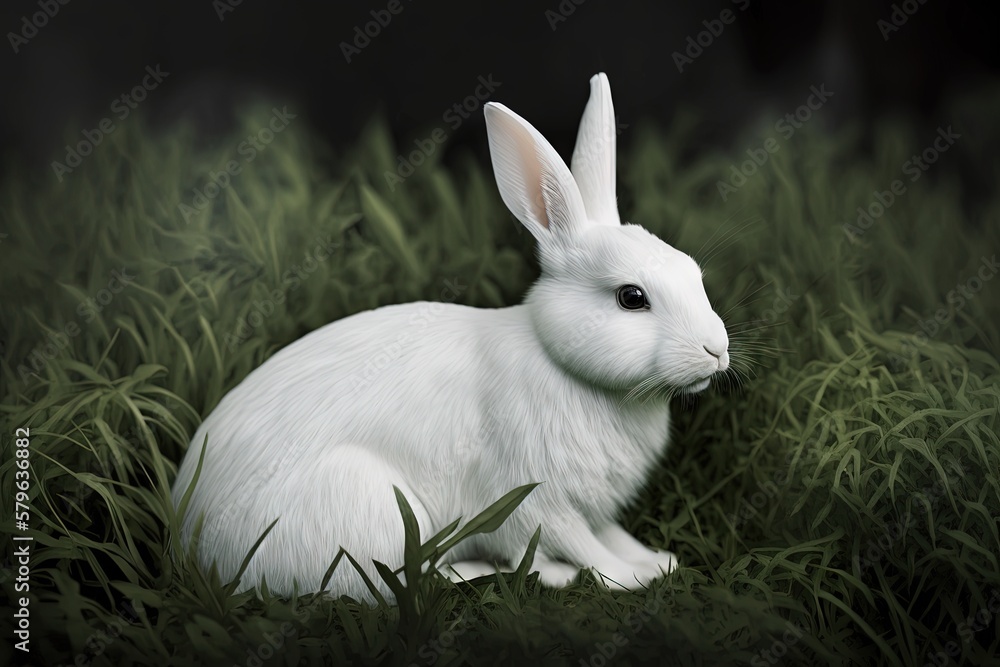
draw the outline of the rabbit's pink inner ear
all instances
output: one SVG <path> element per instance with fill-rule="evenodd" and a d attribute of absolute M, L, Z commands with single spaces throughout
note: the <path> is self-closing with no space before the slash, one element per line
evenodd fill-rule
<path fill-rule="evenodd" d="M 532 136 L 518 128 L 513 136 L 518 145 L 518 154 L 522 157 L 519 166 L 524 178 L 525 192 L 524 196 L 528 198 L 527 205 L 538 224 L 546 230 L 550 229 L 550 222 L 547 210 L 548 201 L 545 195 L 543 183 L 550 182 L 550 175 L 545 173 L 543 165 L 536 152 L 535 143 Z"/>
<path fill-rule="evenodd" d="M 579 202 L 579 209 L 575 210 L 569 200 L 575 195 L 578 200 L 580 196 L 574 182 L 572 186 L 573 192 L 567 192 L 566 181 L 560 182 L 559 176 L 546 166 L 546 162 L 540 162 L 539 167 L 539 183 L 536 201 L 541 203 L 540 221 L 543 226 L 553 232 L 567 233 L 588 221 L 582 201 Z M 565 174 L 569 175 L 568 167 Z"/>
<path fill-rule="evenodd" d="M 487 104 L 486 111 L 488 134 L 495 175 L 503 201 L 517 218 L 536 235 L 541 229 L 548 230 L 549 224 L 545 199 L 542 193 L 542 163 L 537 154 L 536 143 L 530 132 L 518 122 L 512 113 L 503 108 Z"/>
<path fill-rule="evenodd" d="M 499 191 L 504 202 L 515 216 L 539 239 L 546 238 L 548 233 L 565 233 L 586 222 L 586 212 L 576 182 L 565 163 L 542 135 L 525 121 L 501 104 L 488 102 L 485 109 L 491 156 Z"/>

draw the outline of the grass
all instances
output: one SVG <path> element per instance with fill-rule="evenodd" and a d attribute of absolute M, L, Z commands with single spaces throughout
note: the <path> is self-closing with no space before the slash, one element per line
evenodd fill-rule
<path fill-rule="evenodd" d="M 325 323 L 381 304 L 439 298 L 448 280 L 465 285 L 457 301 L 485 308 L 517 304 L 537 272 L 531 240 L 502 208 L 487 161 L 465 154 L 446 166 L 433 157 L 400 185 L 386 183 L 398 152 L 383 123 L 375 121 L 342 153 L 319 146 L 298 120 L 247 163 L 236 147 L 268 121 L 269 109 L 249 109 L 234 134 L 208 143 L 186 127 L 154 132 L 135 117 L 113 134 L 61 182 L 46 172 L 33 179 L 15 168 L 0 188 L 2 376 L 3 452 L 0 481 L 5 508 L 15 492 L 14 428 L 30 426 L 31 655 L 14 650 L 11 612 L 0 617 L 0 662 L 7 664 L 511 664 L 779 664 L 923 665 L 931 654 L 957 647 L 954 663 L 987 664 L 1000 654 L 999 616 L 989 611 L 990 596 L 1000 589 L 1000 364 L 1000 280 L 984 282 L 960 302 L 948 293 L 970 280 L 1000 245 L 1000 195 L 973 197 L 959 172 L 995 185 L 1000 172 L 989 146 L 996 144 L 1000 93 L 989 90 L 954 102 L 950 118 L 965 135 L 860 235 L 844 231 L 877 190 L 887 190 L 910 157 L 933 142 L 900 117 L 879 122 L 869 143 L 850 129 L 830 136 L 807 124 L 724 202 L 717 186 L 746 155 L 743 142 L 726 151 L 699 148 L 696 115 L 681 113 L 670 129 L 636 125 L 618 162 L 622 213 L 703 262 L 707 292 L 728 324 L 748 378 L 675 407 L 674 441 L 624 525 L 645 542 L 677 552 L 683 567 L 645 592 L 607 593 L 588 576 L 564 590 L 544 590 L 524 570 L 457 586 L 416 575 L 396 608 L 366 608 L 348 599 L 232 595 L 230 583 L 198 568 L 176 543 L 169 488 L 192 432 L 223 395 L 276 350 Z M 234 158 L 243 168 L 213 199 L 198 203 L 193 192 Z M 16 600 L 12 517 L 4 511 L 4 598 Z M 917 336 L 923 324 L 941 314 L 933 335 Z M 318 243 L 332 248 L 327 259 L 315 259 Z M 761 146 L 765 135 L 748 134 L 745 145 Z M 428 555 L 411 539 L 412 558 Z"/>

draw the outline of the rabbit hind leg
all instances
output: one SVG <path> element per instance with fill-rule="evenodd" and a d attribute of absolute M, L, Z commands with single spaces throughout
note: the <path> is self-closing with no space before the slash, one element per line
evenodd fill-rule
<path fill-rule="evenodd" d="M 399 488 L 409 503 L 423 535 L 431 528 L 428 513 L 398 470 L 378 454 L 360 445 L 338 445 L 275 479 L 268 499 L 268 515 L 281 516 L 272 533 L 261 545 L 246 574 L 251 581 L 265 576 L 273 590 L 290 593 L 292 579 L 298 582 L 300 592 L 318 589 L 327 570 L 341 548 L 351 555 L 380 594 L 391 604 L 395 598 L 373 565 L 374 559 L 394 570 L 403 564 L 404 530 L 393 486 Z M 325 589 L 333 596 L 346 595 L 374 605 L 377 600 L 357 570 L 347 558 L 342 558 Z"/>

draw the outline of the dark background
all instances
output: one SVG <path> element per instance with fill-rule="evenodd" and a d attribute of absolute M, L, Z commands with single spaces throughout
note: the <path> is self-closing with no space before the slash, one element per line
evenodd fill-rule
<path fill-rule="evenodd" d="M 51 178 L 50 163 L 65 156 L 64 145 L 109 115 L 112 101 L 142 80 L 145 66 L 158 64 L 171 75 L 139 106 L 144 115 L 163 125 L 185 115 L 197 119 L 207 138 L 222 133 L 236 106 L 259 94 L 303 114 L 315 131 L 336 148 L 347 145 L 373 113 L 383 112 L 403 145 L 442 123 L 442 114 L 475 90 L 478 76 L 491 75 L 502 84 L 493 96 L 526 117 L 568 155 L 589 89 L 586 81 L 598 70 L 608 72 L 620 121 L 630 123 L 647 116 L 668 124 L 680 104 L 694 108 L 704 121 L 704 141 L 725 144 L 755 120 L 772 122 L 805 101 L 811 85 L 823 84 L 836 95 L 821 121 L 832 126 L 894 112 L 909 113 L 936 128 L 943 99 L 997 78 L 1000 29 L 995 2 L 853 0 L 824 2 L 757 0 L 641 3 L 629 0 L 559 0 L 519 3 L 398 0 L 403 8 L 348 64 L 339 45 L 354 40 L 354 28 L 372 20 L 369 11 L 385 9 L 389 2 L 284 3 L 243 0 L 220 17 L 217 7 L 227 2 L 106 2 L 71 0 L 15 54 L 7 37 L 2 48 L 3 121 L 0 125 L 0 147 L 14 156 L 16 165 Z M 671 56 L 729 7 L 737 18 L 680 73 Z M 23 17 L 39 12 L 38 0 L 5 1 L 0 22 L 4 34 L 21 31 Z M 485 150 L 481 111 L 448 136 L 447 150 L 466 145 Z M 918 9 L 886 41 L 876 22 L 890 19 L 894 4 Z M 566 20 L 550 23 L 562 6 Z"/>

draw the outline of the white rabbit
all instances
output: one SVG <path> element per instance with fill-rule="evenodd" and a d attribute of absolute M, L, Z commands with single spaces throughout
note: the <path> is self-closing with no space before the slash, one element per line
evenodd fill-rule
<path fill-rule="evenodd" d="M 172 490 L 177 505 L 195 472 L 206 435 L 209 443 L 183 526 L 183 542 L 188 545 L 199 513 L 206 519 L 196 553 L 206 567 L 214 561 L 227 582 L 267 525 L 281 517 L 248 565 L 238 590 L 254 589 L 264 578 L 272 593 L 314 592 L 341 545 L 363 566 L 388 600 L 393 598 L 372 565 L 373 558 L 395 568 L 402 565 L 404 531 L 392 485 L 404 493 L 426 538 L 460 516 L 470 518 L 516 486 L 542 481 L 497 531 L 464 541 L 443 557 L 460 576 L 479 575 L 482 558 L 512 565 L 520 561 L 537 526 L 543 526 L 532 568 L 546 585 L 563 586 L 588 567 L 604 576 L 610 586 L 633 589 L 677 567 L 673 554 L 644 547 L 615 521 L 635 497 L 668 443 L 669 395 L 702 391 L 729 363 L 727 329 L 708 301 L 698 263 L 637 225 L 620 223 L 616 202 L 616 126 L 608 78 L 602 73 L 593 77 L 570 169 L 537 130 L 501 104 L 487 103 L 485 114 L 494 171 L 504 203 L 536 239 L 542 273 L 521 305 L 496 310 L 427 302 L 382 307 L 326 325 L 279 351 L 225 396 L 196 432 Z M 333 574 L 327 591 L 371 602 L 373 598 L 355 569 L 345 559 Z M 373 373 L 367 363 L 378 355 L 389 361 Z"/>

